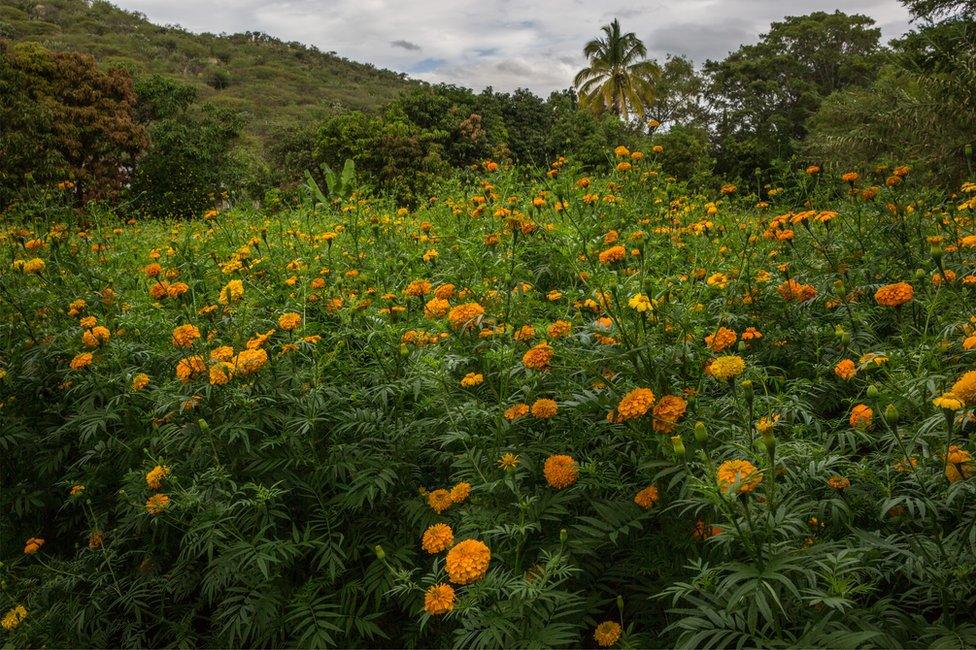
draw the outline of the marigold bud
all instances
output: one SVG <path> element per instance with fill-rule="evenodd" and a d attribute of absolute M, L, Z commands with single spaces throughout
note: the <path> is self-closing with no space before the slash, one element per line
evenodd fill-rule
<path fill-rule="evenodd" d="M 871 384 L 867 389 L 867 397 L 871 399 L 878 399 L 880 392 L 878 388 L 875 384 Z"/>
<path fill-rule="evenodd" d="M 900 418 L 900 414 L 895 404 L 889 404 L 886 408 L 884 412 L 884 416 L 886 421 L 890 424 L 896 424 Z"/>
<path fill-rule="evenodd" d="M 683 457 L 686 452 L 681 435 L 676 435 L 671 438 L 672 443 L 674 450 L 676 454 Z"/>
<path fill-rule="evenodd" d="M 704 422 L 700 421 L 697 421 L 694 426 L 694 434 L 696 441 L 700 444 L 704 444 L 707 440 L 707 430 Z"/>
<path fill-rule="evenodd" d="M 385 560 L 385 551 L 382 546 L 378 544 L 374 547 L 374 551 L 378 559 L 382 561 Z"/>

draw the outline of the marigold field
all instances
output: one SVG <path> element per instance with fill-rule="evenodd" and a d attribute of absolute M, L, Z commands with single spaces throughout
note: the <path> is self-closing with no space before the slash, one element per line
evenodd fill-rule
<path fill-rule="evenodd" d="M 974 647 L 976 641 L 976 188 L 969 182 L 950 195 L 917 182 L 906 165 L 863 170 L 800 168 L 765 187 L 694 188 L 658 172 L 657 155 L 618 148 L 612 175 L 587 177 L 562 159 L 537 181 L 495 162 L 446 182 L 426 204 L 411 210 L 366 194 L 276 210 L 243 207 L 209 212 L 196 221 L 139 221 L 93 207 L 81 215 L 61 205 L 5 215 L 0 242 L 0 449 L 3 455 L 0 608 L 7 646 L 498 647 Z"/>

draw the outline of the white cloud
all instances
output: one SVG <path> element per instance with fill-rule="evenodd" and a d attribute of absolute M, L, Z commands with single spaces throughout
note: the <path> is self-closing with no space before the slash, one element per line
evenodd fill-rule
<path fill-rule="evenodd" d="M 115 0 L 121 7 L 145 13 L 154 23 L 179 24 L 192 31 L 226 32 L 261 31 L 287 41 L 301 41 L 352 59 L 403 72 L 426 81 L 451 83 L 478 89 L 491 85 L 498 91 L 526 87 L 542 95 L 567 87 L 584 62 L 581 52 L 584 42 L 599 34 L 599 27 L 618 16 L 626 30 L 636 32 L 645 42 L 652 57 L 663 58 L 666 53 L 685 54 L 700 63 L 707 58 L 720 58 L 743 43 L 752 42 L 774 22 L 786 16 L 839 9 L 849 13 L 864 13 L 875 19 L 885 40 L 902 34 L 908 27 L 908 13 L 897 0 L 741 0 L 684 0 L 677 2 L 646 2 L 638 7 L 616 0 L 604 4 L 581 0 L 494 1 L 474 0 L 291 0 Z"/>

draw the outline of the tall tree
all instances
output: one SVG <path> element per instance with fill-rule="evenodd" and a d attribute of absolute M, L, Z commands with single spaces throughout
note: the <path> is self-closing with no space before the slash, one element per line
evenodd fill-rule
<path fill-rule="evenodd" d="M 589 41 L 584 48 L 584 54 L 589 60 L 589 65 L 577 74 L 574 81 L 580 100 L 580 107 L 598 114 L 609 111 L 625 120 L 632 114 L 642 115 L 654 96 L 654 82 L 660 73 L 656 62 L 646 59 L 647 53 L 644 43 L 632 32 L 622 33 L 619 21 L 615 19 L 611 24 L 601 27 L 605 36 Z"/>

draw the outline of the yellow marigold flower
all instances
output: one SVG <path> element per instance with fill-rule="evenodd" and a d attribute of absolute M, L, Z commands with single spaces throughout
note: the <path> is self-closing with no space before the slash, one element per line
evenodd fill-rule
<path fill-rule="evenodd" d="M 857 372 L 855 364 L 852 359 L 843 359 L 835 365 L 834 372 L 837 377 L 843 380 L 848 381 L 854 377 Z"/>
<path fill-rule="evenodd" d="M 27 540 L 25 544 L 24 550 L 24 554 L 29 555 L 37 553 L 44 544 L 45 540 L 41 538 L 32 537 Z"/>
<path fill-rule="evenodd" d="M 719 289 L 725 289 L 729 282 L 729 277 L 724 273 L 715 273 L 706 278 L 706 286 L 715 287 Z"/>
<path fill-rule="evenodd" d="M 452 587 L 447 584 L 442 583 L 431 586 L 425 591 L 424 608 L 427 613 L 433 615 L 441 615 L 452 611 L 454 607 L 455 593 Z"/>
<path fill-rule="evenodd" d="M 159 515 L 166 510 L 170 502 L 170 498 L 165 494 L 158 493 L 149 497 L 146 503 L 146 509 L 147 513 L 153 516 Z"/>
<path fill-rule="evenodd" d="M 765 435 L 774 429 L 781 417 L 777 412 L 768 417 L 762 417 L 756 424 L 756 428 L 760 434 Z"/>
<path fill-rule="evenodd" d="M 549 485 L 557 489 L 562 489 L 571 486 L 577 482 L 579 475 L 578 467 L 576 462 L 571 456 L 565 455 L 550 455 L 544 463 L 544 475 Z"/>
<path fill-rule="evenodd" d="M 292 312 L 288 312 L 281 315 L 278 320 L 278 324 L 281 329 L 287 331 L 291 331 L 298 328 L 302 322 L 302 318 L 300 314 Z"/>
<path fill-rule="evenodd" d="M 245 375 L 252 374 L 259 371 L 268 362 L 268 355 L 266 351 L 260 347 L 256 349 L 249 349 L 241 351 L 233 360 L 234 374 Z"/>
<path fill-rule="evenodd" d="M 86 352 L 85 353 L 81 353 L 75 356 L 70 363 L 70 368 L 76 371 L 84 368 L 91 364 L 93 360 L 93 354 Z"/>
<path fill-rule="evenodd" d="M 514 470 L 517 466 L 519 462 L 519 456 L 510 452 L 506 452 L 501 457 L 498 462 L 500 468 L 507 471 L 510 470 Z"/>
<path fill-rule="evenodd" d="M 483 374 L 471 372 L 466 374 L 464 378 L 461 380 L 460 385 L 467 388 L 475 387 L 482 384 L 484 380 Z"/>
<path fill-rule="evenodd" d="M 478 540 L 471 539 L 462 541 L 455 545 L 447 554 L 445 567 L 451 582 L 461 585 L 470 584 L 482 578 L 486 574 L 491 558 L 491 552 L 487 545 Z"/>
<path fill-rule="evenodd" d="M 531 412 L 533 416 L 539 419 L 550 419 L 556 415 L 558 411 L 558 405 L 554 400 L 546 398 L 542 398 L 535 401 L 531 407 Z"/>
<path fill-rule="evenodd" d="M 677 425 L 677 423 L 684 415 L 687 409 L 687 403 L 682 397 L 675 395 L 665 395 L 655 406 L 653 412 L 653 421 L 652 426 L 654 431 L 659 433 L 666 434 L 673 432 Z"/>
<path fill-rule="evenodd" d="M 627 252 L 625 247 L 621 245 L 616 245 L 605 250 L 599 253 L 599 261 L 603 264 L 609 264 L 621 261 L 626 257 Z"/>
<path fill-rule="evenodd" d="M 955 397 L 962 400 L 966 405 L 971 406 L 976 405 L 976 370 L 964 373 L 954 384 L 950 392 Z"/>
<path fill-rule="evenodd" d="M 609 647 L 615 644 L 619 639 L 621 635 L 621 626 L 617 623 L 613 621 L 604 621 L 597 626 L 594 632 L 594 638 L 600 647 Z"/>
<path fill-rule="evenodd" d="M 745 369 L 745 362 L 740 356 L 734 355 L 719 356 L 711 362 L 706 369 L 706 373 L 722 381 L 732 379 L 742 374 Z"/>
<path fill-rule="evenodd" d="M 963 400 L 950 393 L 946 393 L 933 400 L 932 404 L 938 408 L 950 411 L 956 411 L 962 409 L 965 405 Z"/>
<path fill-rule="evenodd" d="M 621 158 L 629 156 L 630 152 L 628 148 L 623 145 L 618 145 L 614 150 L 615 155 Z"/>
<path fill-rule="evenodd" d="M 450 491 L 450 497 L 452 504 L 459 504 L 464 502 L 470 495 L 472 484 L 465 482 L 458 482 Z"/>
<path fill-rule="evenodd" d="M 751 492 L 763 482 L 763 476 L 751 462 L 744 460 L 729 460 L 722 463 L 719 467 L 716 474 L 718 487 L 725 493 L 734 488 L 736 492 L 742 494 Z"/>
<path fill-rule="evenodd" d="M 911 301 L 914 295 L 914 290 L 911 284 L 903 282 L 881 286 L 875 293 L 875 300 L 880 305 L 888 307 L 898 307 Z"/>
<path fill-rule="evenodd" d="M 207 371 L 206 364 L 202 356 L 192 356 L 180 360 L 176 367 L 176 375 L 182 383 L 187 383 L 190 379 Z"/>
<path fill-rule="evenodd" d="M 438 489 L 432 491 L 427 494 L 428 505 L 436 512 L 440 514 L 450 507 L 453 503 L 450 492 L 445 489 Z"/>
<path fill-rule="evenodd" d="M 2 626 L 4 630 L 9 631 L 19 626 L 22 621 L 26 619 L 27 615 L 27 610 L 23 605 L 19 604 L 7 611 L 0 622 L 0 626 Z"/>
<path fill-rule="evenodd" d="M 454 329 L 463 331 L 473 329 L 477 326 L 478 322 L 485 312 L 484 308 L 479 304 L 474 302 L 459 305 L 451 309 L 448 314 L 448 318 L 451 324 Z"/>
<path fill-rule="evenodd" d="M 711 350 L 716 352 L 720 352 L 735 344 L 739 338 L 735 331 L 725 327 L 719 327 L 717 331 L 713 334 L 705 337 L 706 346 Z"/>
<path fill-rule="evenodd" d="M 239 300 L 243 297 L 244 289 L 242 281 L 236 279 L 228 282 L 223 288 L 220 293 L 219 302 L 224 305 L 230 304 Z"/>
<path fill-rule="evenodd" d="M 161 488 L 165 479 L 171 474 L 171 470 L 166 466 L 157 465 L 147 473 L 146 478 L 147 485 L 151 489 L 157 490 Z"/>
<path fill-rule="evenodd" d="M 190 348 L 196 340 L 200 338 L 201 334 L 198 328 L 191 324 L 185 324 L 174 329 L 172 335 L 172 343 L 175 347 L 182 348 Z"/>
<path fill-rule="evenodd" d="M 504 413 L 505 420 L 513 421 L 525 416 L 531 411 L 528 405 L 523 403 L 519 403 L 508 408 Z"/>
<path fill-rule="evenodd" d="M 827 482 L 828 486 L 835 490 L 842 491 L 850 487 L 851 483 L 848 478 L 836 475 L 829 478 Z"/>
<path fill-rule="evenodd" d="M 138 373 L 133 377 L 132 382 L 132 389 L 135 391 L 139 391 L 146 387 L 150 383 L 150 378 L 147 374 L 143 373 Z"/>
<path fill-rule="evenodd" d="M 621 422 L 638 418 L 644 416 L 651 408 L 655 401 L 655 395 L 649 388 L 636 388 L 627 393 L 620 401 L 617 408 L 617 421 Z"/>
<path fill-rule="evenodd" d="M 629 306 L 636 311 L 640 313 L 644 313 L 652 310 L 653 306 L 652 301 L 645 294 L 639 293 L 631 297 L 628 302 Z"/>
<path fill-rule="evenodd" d="M 45 263 L 43 259 L 38 258 L 34 258 L 25 262 L 23 268 L 23 272 L 27 274 L 38 274 L 45 269 Z"/>
<path fill-rule="evenodd" d="M 659 493 L 656 487 L 652 485 L 649 485 L 637 493 L 634 498 L 635 503 L 642 508 L 648 509 L 656 503 L 659 499 Z"/>
<path fill-rule="evenodd" d="M 448 548 L 453 542 L 453 532 L 449 525 L 441 523 L 437 523 L 427 528 L 422 537 L 422 548 L 429 554 L 436 554 Z"/>
<path fill-rule="evenodd" d="M 873 410 L 868 406 L 864 404 L 859 404 L 853 407 L 849 420 L 850 426 L 857 428 L 865 429 L 871 426 L 873 418 Z"/>
<path fill-rule="evenodd" d="M 524 354 L 522 359 L 523 365 L 527 368 L 535 370 L 547 370 L 554 355 L 554 350 L 547 342 L 543 342 L 530 349 Z"/>

